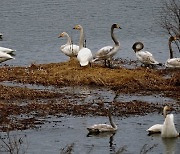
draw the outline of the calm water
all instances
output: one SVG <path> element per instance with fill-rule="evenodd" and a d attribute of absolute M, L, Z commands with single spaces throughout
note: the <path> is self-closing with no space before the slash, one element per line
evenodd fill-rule
<path fill-rule="evenodd" d="M 160 14 L 159 13 L 161 5 L 161 0 L 146 0 L 148 1 L 138 0 L 131 1 L 123 0 L 109 0 L 97 1 L 93 0 L 89 1 L 75 0 L 30 0 L 7 0 L 9 1 L 0 0 L 0 30 L 4 35 L 4 40 L 0 42 L 0 46 L 12 48 L 17 50 L 16 55 L 16 60 L 7 61 L 6 64 L 19 65 L 28 65 L 34 62 L 39 63 L 45 63 L 66 61 L 68 58 L 59 52 L 59 47 L 67 41 L 61 37 L 61 39 L 57 38 L 59 33 L 65 31 L 71 35 L 75 43 L 77 44 L 79 40 L 79 32 L 72 30 L 72 29 L 75 24 L 80 24 L 84 26 L 87 43 L 87 47 L 91 49 L 94 54 L 99 48 L 107 45 L 111 45 L 113 43 L 110 36 L 110 28 L 113 22 L 119 23 L 123 30 L 116 30 L 116 34 L 121 43 L 121 51 L 115 56 L 117 57 L 127 59 L 136 59 L 134 54 L 131 48 L 133 43 L 136 41 L 141 41 L 145 44 L 145 49 L 151 51 L 159 62 L 164 62 L 168 57 L 167 36 L 165 36 L 157 23 Z"/>
<path fill-rule="evenodd" d="M 167 43 L 168 37 L 163 33 L 157 23 L 159 15 L 159 11 L 161 6 L 161 0 L 135 0 L 131 1 L 123 0 L 105 0 L 97 1 L 93 0 L 89 1 L 75 0 L 9 0 L 0 0 L 0 32 L 4 34 L 4 40 L 0 42 L 0 46 L 16 49 L 16 59 L 4 63 L 17 66 L 22 65 L 28 65 L 32 63 L 40 63 L 61 62 L 69 59 L 59 51 L 60 45 L 64 44 L 67 40 L 57 38 L 59 33 L 65 31 L 71 35 L 75 43 L 78 43 L 79 37 L 79 32 L 72 30 L 73 26 L 77 24 L 83 25 L 87 42 L 87 46 L 94 53 L 100 48 L 107 45 L 111 45 L 112 41 L 110 35 L 110 26 L 115 22 L 121 24 L 122 30 L 116 30 L 115 32 L 121 43 L 121 50 L 115 57 L 127 59 L 136 59 L 131 47 L 135 41 L 141 41 L 145 44 L 145 49 L 151 51 L 159 62 L 164 62 L 169 56 Z M 90 153 L 112 153 L 122 147 L 127 145 L 127 154 L 139 153 L 143 146 L 148 143 L 148 147 L 158 144 L 150 153 L 158 154 L 167 153 L 172 150 L 178 153 L 180 145 L 180 139 L 167 141 L 162 140 L 160 136 L 148 137 L 145 131 L 148 127 L 163 120 L 162 116 L 153 114 L 142 117 L 135 117 L 124 119 L 114 117 L 119 129 L 113 137 L 108 136 L 104 137 L 87 137 L 87 132 L 86 127 L 94 123 L 103 122 L 107 122 L 107 117 L 75 117 L 55 118 L 56 125 L 52 125 L 48 123 L 39 130 L 28 130 L 19 134 L 27 134 L 28 144 L 28 153 L 39 154 L 59 153 L 60 149 L 69 144 L 75 143 L 75 153 L 79 154 Z M 145 97 L 124 95 L 117 98 L 122 101 L 127 99 L 149 99 L 152 103 L 152 96 Z M 113 92 L 108 90 L 100 96 L 108 101 L 112 100 Z M 178 130 L 180 130 L 180 115 L 177 113 L 175 121 Z M 155 102 L 163 102 L 163 98 L 159 95 L 156 99 Z M 91 100 L 90 95 L 87 100 Z M 48 120 L 52 121 L 53 117 Z M 91 90 L 90 94 L 94 93 Z M 83 94 L 89 92 L 85 91 Z"/>
<path fill-rule="evenodd" d="M 39 129 L 35 130 L 28 130 L 21 132 L 11 132 L 11 135 L 15 134 L 17 139 L 22 136 L 24 143 L 20 146 L 22 151 L 23 147 L 27 148 L 26 153 L 31 154 L 48 154 L 50 153 L 55 154 L 59 154 L 62 148 L 64 148 L 68 145 L 74 144 L 73 153 L 76 154 L 113 154 L 119 150 L 120 148 L 125 147 L 123 154 L 140 154 L 140 151 L 143 149 L 143 146 L 147 145 L 144 150 L 148 150 L 149 148 L 155 146 L 147 154 L 179 154 L 180 148 L 180 139 L 162 139 L 159 134 L 152 136 L 148 136 L 145 130 L 151 126 L 156 123 L 163 123 L 163 116 L 160 114 L 151 114 L 141 117 L 140 116 L 123 119 L 117 118 L 119 117 L 114 117 L 114 120 L 118 127 L 116 134 L 104 134 L 100 136 L 87 136 L 88 132 L 86 128 L 91 125 L 97 123 L 108 123 L 107 117 L 71 117 L 67 116 L 59 118 L 50 117 L 46 119 L 46 124 Z M 180 115 L 175 114 L 175 118 L 176 128 L 180 131 L 180 126 L 178 122 Z M 23 137 L 25 135 L 26 133 L 26 137 Z M 141 154 L 144 154 L 143 151 Z"/>

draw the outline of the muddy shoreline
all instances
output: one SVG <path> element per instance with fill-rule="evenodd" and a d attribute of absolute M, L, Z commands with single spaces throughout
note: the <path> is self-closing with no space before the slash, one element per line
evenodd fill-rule
<path fill-rule="evenodd" d="M 1 118 L 0 125 L 0 131 L 13 130 L 17 129 L 22 130 L 31 128 L 35 128 L 39 125 L 43 124 L 43 120 L 39 120 L 49 115 L 58 116 L 62 116 L 65 114 L 69 115 L 84 116 L 88 115 L 93 116 L 106 116 L 108 106 L 113 105 L 113 115 L 116 116 L 125 117 L 137 115 L 143 115 L 154 112 L 161 112 L 162 108 L 165 105 L 161 103 L 154 103 L 143 101 L 133 100 L 128 102 L 115 101 L 110 102 L 99 101 L 80 103 L 72 100 L 82 96 L 75 94 L 66 93 L 44 89 L 31 89 L 25 86 L 13 86 L 3 85 L 2 83 L 7 81 L 15 83 L 39 85 L 56 87 L 73 86 L 89 86 L 106 88 L 107 87 L 116 93 L 115 97 L 121 94 L 137 94 L 141 93 L 142 96 L 146 94 L 150 95 L 155 94 L 161 94 L 165 97 L 173 98 L 176 102 L 169 102 L 168 105 L 173 106 L 177 112 L 179 112 L 180 98 L 180 77 L 179 70 L 153 69 L 138 67 L 132 69 L 122 68 L 121 66 L 117 66 L 113 69 L 105 68 L 101 65 L 95 64 L 91 67 L 87 67 L 83 68 L 78 65 L 76 60 L 70 60 L 72 61 L 62 63 L 42 64 L 33 64 L 28 67 L 13 67 L 5 66 L 0 68 L 0 114 Z"/>

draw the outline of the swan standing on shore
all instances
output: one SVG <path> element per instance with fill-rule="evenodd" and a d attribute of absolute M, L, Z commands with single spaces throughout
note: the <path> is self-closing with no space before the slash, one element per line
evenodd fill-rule
<path fill-rule="evenodd" d="M 16 59 L 15 58 L 8 54 L 1 51 L 0 52 L 0 63 L 1 63 L 8 60 L 12 59 Z"/>
<path fill-rule="evenodd" d="M 76 57 L 78 54 L 79 50 L 79 46 L 78 45 L 72 44 L 72 41 L 70 37 L 66 32 L 62 32 L 58 37 L 59 38 L 63 37 L 67 37 L 67 43 L 61 46 L 60 49 L 63 53 L 71 58 L 72 57 Z"/>
<path fill-rule="evenodd" d="M 115 44 L 112 46 L 106 46 L 97 51 L 97 52 L 93 60 L 93 62 L 99 60 L 104 60 L 105 62 L 105 67 L 106 65 L 106 59 L 108 62 L 108 67 L 110 67 L 110 61 L 111 61 L 113 56 L 117 53 L 120 48 L 120 43 L 116 38 L 114 34 L 114 30 L 115 28 L 120 29 L 122 28 L 117 24 L 113 24 L 111 27 L 111 34 L 112 40 L 113 40 Z"/>
<path fill-rule="evenodd" d="M 180 38 L 180 36 L 171 36 L 169 39 L 169 47 L 170 55 L 170 59 L 167 60 L 165 64 L 166 67 L 169 68 L 180 68 L 180 58 L 173 58 L 173 54 L 172 47 L 171 45 L 172 41 L 179 40 Z"/>
<path fill-rule="evenodd" d="M 92 65 L 91 64 L 93 58 L 91 50 L 87 48 L 83 47 L 84 39 L 84 31 L 82 26 L 81 25 L 77 25 L 72 29 L 80 30 L 80 34 L 79 47 L 79 51 L 77 57 L 78 61 L 79 61 L 81 66 L 87 66 L 88 64 Z"/>
<path fill-rule="evenodd" d="M 178 137 L 179 135 L 179 134 L 176 130 L 174 123 L 174 115 L 172 114 L 168 114 L 167 112 L 172 110 L 169 106 L 165 106 L 163 110 L 163 115 L 165 119 L 163 124 L 156 124 L 151 127 L 145 131 L 148 131 L 150 136 L 150 134 L 158 133 L 161 133 L 161 136 L 164 138 Z"/>
<path fill-rule="evenodd" d="M 135 52 L 136 56 L 139 61 L 145 65 L 156 65 L 160 64 L 159 62 L 155 60 L 155 59 L 151 53 L 147 51 L 143 51 L 141 50 L 145 47 L 144 46 L 142 42 L 135 42 L 133 46 L 132 47 L 132 48 Z"/>
<path fill-rule="evenodd" d="M 110 125 L 108 124 L 95 124 L 89 127 L 87 127 L 87 128 L 90 134 L 91 133 L 95 133 L 110 132 L 115 132 L 117 130 L 117 126 L 116 125 L 112 120 L 111 111 L 112 113 L 111 109 L 112 110 L 110 106 L 108 113 L 108 114 Z"/>

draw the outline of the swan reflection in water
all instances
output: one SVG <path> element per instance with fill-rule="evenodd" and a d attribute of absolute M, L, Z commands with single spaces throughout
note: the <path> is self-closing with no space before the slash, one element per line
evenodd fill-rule
<path fill-rule="evenodd" d="M 164 154 L 175 154 L 176 152 L 176 145 L 178 138 L 162 138 L 162 140 L 164 147 L 164 151 L 165 149 Z"/>
<path fill-rule="evenodd" d="M 116 132 L 101 132 L 103 133 L 93 132 L 94 133 L 90 132 L 87 134 L 87 137 L 91 137 L 102 138 L 108 138 L 109 136 L 109 143 L 110 151 L 115 151 L 116 148 L 115 147 L 116 144 L 113 143 L 114 139 L 114 134 L 115 136 Z"/>

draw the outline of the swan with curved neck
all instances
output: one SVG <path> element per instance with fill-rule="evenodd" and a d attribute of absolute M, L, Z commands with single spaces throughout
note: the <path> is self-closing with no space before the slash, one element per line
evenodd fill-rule
<path fill-rule="evenodd" d="M 117 129 L 117 127 L 115 123 L 113 122 L 111 114 L 111 110 L 112 110 L 110 106 L 108 113 L 108 114 L 110 125 L 108 124 L 95 124 L 89 127 L 87 127 L 87 128 L 90 134 L 91 133 L 95 133 L 110 132 L 115 132 Z"/>
<path fill-rule="evenodd" d="M 147 130 L 149 133 L 149 135 L 156 133 L 161 133 L 161 136 L 165 138 L 178 137 L 179 135 L 179 134 L 176 130 L 174 123 L 174 118 L 173 114 L 168 114 L 168 112 L 172 111 L 172 108 L 168 106 L 165 106 L 163 109 L 163 115 L 165 119 L 163 124 L 156 124 L 152 126 L 148 129 Z"/>
<path fill-rule="evenodd" d="M 152 55 L 153 54 L 147 51 L 143 51 L 141 50 L 145 47 L 144 46 L 142 42 L 135 42 L 132 47 L 132 48 L 134 51 L 138 60 L 143 64 L 146 65 L 156 65 L 160 64 L 159 62 L 155 60 L 154 56 Z"/>
<path fill-rule="evenodd" d="M 85 47 L 83 47 L 84 41 L 84 31 L 82 26 L 80 25 L 76 25 L 73 29 L 79 30 L 80 32 L 79 48 L 79 52 L 78 53 L 77 58 L 80 63 L 81 66 L 88 66 L 86 65 L 91 64 L 93 56 L 92 57 L 92 53 L 91 50 Z"/>
<path fill-rule="evenodd" d="M 67 37 L 67 43 L 61 46 L 60 49 L 64 54 L 70 57 L 76 57 L 78 54 L 79 50 L 79 46 L 78 46 L 74 44 L 72 44 L 72 42 L 71 37 L 67 34 L 69 33 L 63 32 L 57 37 L 59 38 L 63 37 Z"/>
<path fill-rule="evenodd" d="M 16 59 L 15 58 L 8 54 L 1 51 L 0 52 L 0 63 L 1 63 L 8 60 L 12 59 Z"/>
<path fill-rule="evenodd" d="M 178 133 L 175 127 L 174 122 L 174 115 L 172 114 L 168 114 L 167 111 L 171 111 L 172 110 L 169 106 L 165 106 L 163 112 L 163 114 L 165 118 L 165 120 L 162 127 L 161 134 L 162 137 L 165 138 L 179 137 L 180 134 Z"/>
<path fill-rule="evenodd" d="M 180 39 L 180 36 L 171 36 L 169 39 L 168 44 L 169 46 L 170 58 L 166 61 L 165 66 L 169 68 L 180 68 L 180 58 L 173 58 L 173 54 L 172 45 L 171 45 L 173 41 L 178 40 Z"/>
<path fill-rule="evenodd" d="M 110 61 L 111 61 L 113 56 L 117 53 L 120 48 L 120 43 L 117 39 L 114 34 L 114 30 L 115 28 L 117 29 L 121 29 L 121 27 L 117 24 L 113 24 L 111 27 L 111 37 L 114 42 L 114 45 L 112 46 L 106 46 L 98 50 L 93 60 L 93 62 L 99 60 L 104 60 L 105 62 L 105 67 L 106 65 L 106 60 L 108 61 L 108 65 L 110 68 Z"/>

